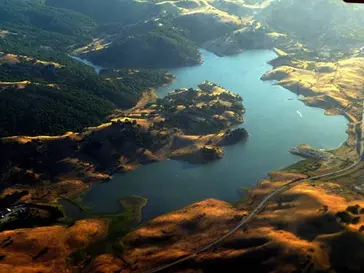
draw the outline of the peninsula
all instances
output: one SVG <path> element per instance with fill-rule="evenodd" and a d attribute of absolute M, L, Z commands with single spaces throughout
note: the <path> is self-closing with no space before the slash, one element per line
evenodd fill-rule
<path fill-rule="evenodd" d="M 127 111 L 120 111 L 112 116 L 109 122 L 96 127 L 90 127 L 78 133 L 70 132 L 60 136 L 43 136 L 31 137 L 25 136 L 3 137 L 0 142 L 1 153 L 0 167 L 3 171 L 2 185 L 7 187 L 0 196 L 4 200 L 8 200 L 5 205 L 9 206 L 14 202 L 20 200 L 29 204 L 34 203 L 44 203 L 51 204 L 60 197 L 73 199 L 84 192 L 93 184 L 110 179 L 111 175 L 117 172 L 126 172 L 134 169 L 141 165 L 171 158 L 185 160 L 196 163 L 203 163 L 220 158 L 224 155 L 220 146 L 233 144 L 246 138 L 249 134 L 243 129 L 230 130 L 235 126 L 243 123 L 243 116 L 245 112 L 241 97 L 211 82 L 203 82 L 196 88 L 182 89 L 173 91 L 167 96 L 161 99 L 149 94 L 141 99 L 142 103 Z"/>

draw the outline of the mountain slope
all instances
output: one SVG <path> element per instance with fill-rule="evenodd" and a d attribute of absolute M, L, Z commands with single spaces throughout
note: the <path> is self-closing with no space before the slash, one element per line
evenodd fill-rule
<path fill-rule="evenodd" d="M 137 73 L 126 73 L 122 79 L 118 79 L 120 75 L 111 75 L 105 74 L 105 77 L 97 75 L 93 70 L 67 57 L 58 59 L 62 62 L 60 63 L 42 61 L 31 57 L 0 53 L 0 136 L 6 136 L 23 134 L 28 135 L 48 134 L 52 135 L 61 134 L 71 130 L 79 131 L 86 127 L 100 124 L 117 108 L 129 108 L 134 106 L 143 92 L 149 87 L 167 82 L 164 71 L 141 71 Z"/>
<path fill-rule="evenodd" d="M 364 9 L 360 5 L 348 4 L 342 1 L 330 0 L 310 0 L 304 1 L 283 0 L 279 1 L 273 1 L 267 8 L 262 10 L 256 17 L 260 20 L 276 31 L 285 33 L 305 44 L 315 48 L 321 49 L 325 47 L 338 50 L 343 49 L 349 49 L 354 47 L 361 46 L 364 39 L 364 19 L 363 15 Z"/>
<path fill-rule="evenodd" d="M 149 18 L 155 16 L 160 12 L 159 8 L 152 3 L 148 3 L 148 1 L 117 0 L 80 0 L 76 1 L 72 0 L 46 0 L 47 5 L 76 11 L 91 17 L 99 23 L 113 23 L 132 24 Z"/>
<path fill-rule="evenodd" d="M 0 30 L 9 33 L 0 38 L 0 46 L 1 50 L 11 52 L 31 55 L 44 54 L 55 54 L 48 51 L 66 51 L 67 47 L 77 43 L 81 43 L 91 39 L 92 33 L 96 29 L 96 24 L 89 17 L 71 10 L 60 9 L 45 5 L 44 1 L 18 0 L 4 0 L 0 2 Z"/>
<path fill-rule="evenodd" d="M 166 19 L 161 18 L 157 18 L 152 20 L 144 22 L 122 29 L 112 37 L 105 38 L 105 44 L 94 50 L 86 50 L 85 57 L 97 64 L 104 66 L 119 67 L 165 68 L 186 66 L 198 64 L 200 62 L 201 56 L 195 43 L 185 38 L 184 32 L 178 29 Z"/>

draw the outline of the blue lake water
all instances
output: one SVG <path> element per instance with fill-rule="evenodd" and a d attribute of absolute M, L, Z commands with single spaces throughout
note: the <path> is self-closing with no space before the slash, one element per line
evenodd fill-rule
<path fill-rule="evenodd" d="M 206 51 L 202 51 L 204 63 L 198 66 L 168 70 L 177 76 L 176 80 L 170 85 L 158 89 L 158 95 L 163 96 L 171 90 L 178 88 L 196 87 L 200 82 L 207 80 L 212 81 L 242 96 L 244 100 L 243 103 L 246 108 L 245 122 L 242 127 L 246 128 L 250 135 L 249 139 L 236 145 L 224 148 L 225 156 L 222 160 L 205 165 L 191 165 L 187 163 L 171 160 L 164 161 L 141 167 L 135 171 L 124 175 L 115 175 L 110 182 L 96 185 L 87 193 L 83 201 L 85 205 L 94 206 L 92 213 L 115 212 L 119 209 L 118 199 L 135 194 L 148 198 L 148 203 L 143 211 L 144 219 L 148 219 L 170 211 L 181 208 L 191 203 L 209 198 L 215 198 L 228 201 L 235 201 L 240 199 L 239 188 L 254 186 L 258 181 L 267 177 L 268 172 L 282 168 L 301 159 L 289 153 L 291 147 L 304 143 L 319 148 L 332 149 L 341 145 L 346 139 L 347 120 L 342 116 L 325 116 L 322 109 L 308 107 L 298 100 L 296 95 L 285 89 L 270 82 L 264 82 L 259 79 L 271 67 L 266 62 L 277 56 L 271 51 L 248 51 L 234 56 L 224 57 L 218 57 Z"/>
<path fill-rule="evenodd" d="M 102 66 L 96 65 L 85 59 L 79 58 L 81 57 L 73 56 L 70 55 L 71 58 L 80 62 L 93 68 L 98 75 L 103 68 Z"/>

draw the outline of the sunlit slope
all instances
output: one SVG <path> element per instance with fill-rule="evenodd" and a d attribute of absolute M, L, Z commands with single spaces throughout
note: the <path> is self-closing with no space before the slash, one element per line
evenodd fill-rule
<path fill-rule="evenodd" d="M 46 66 L 50 66 L 56 68 L 64 68 L 64 65 L 51 61 L 47 61 L 41 60 L 38 59 L 33 57 L 16 54 L 1 52 L 0 50 L 0 65 L 5 64 L 13 65 L 18 64 L 24 62 L 28 62 L 33 64 L 36 65 L 40 64 Z"/>
<path fill-rule="evenodd" d="M 127 25 L 123 28 L 110 28 L 107 34 L 98 36 L 92 43 L 86 46 L 75 50 L 74 54 L 83 54 L 94 62 L 105 66 L 120 67 L 175 67 L 198 64 L 200 61 L 200 56 L 197 50 L 201 44 L 211 39 L 215 39 L 238 29 L 247 24 L 248 20 L 230 14 L 214 7 L 205 1 L 153 1 L 160 11 L 159 15 L 151 16 L 147 19 L 135 24 Z"/>
<path fill-rule="evenodd" d="M 42 272 L 46 273 L 57 272 L 69 272 L 71 267 L 64 262 L 73 251 L 86 247 L 97 241 L 105 238 L 107 234 L 108 224 L 106 220 L 93 219 L 89 220 L 80 221 L 69 227 L 60 225 L 45 227 L 23 229 L 19 229 L 15 231 L 6 231 L 0 233 L 0 238 L 2 250 L 2 258 L 0 270 L 1 273 L 6 272 L 31 273 Z"/>
<path fill-rule="evenodd" d="M 211 41 L 204 47 L 220 55 L 233 54 L 245 49 L 258 48 L 271 48 L 272 45 L 284 48 L 286 51 L 295 55 L 300 55 L 305 58 L 317 55 L 322 56 L 331 56 L 335 58 L 343 52 L 352 52 L 353 49 L 361 47 L 364 36 L 364 21 L 362 15 L 364 11 L 363 7 L 356 5 L 349 5 L 341 1 L 324 0 L 294 1 L 289 0 L 275 1 L 246 1 L 242 0 L 222 1 L 211 0 L 206 3 L 214 8 L 208 8 L 208 10 L 217 9 L 232 16 L 236 16 L 244 22 L 257 22 L 262 25 L 259 33 L 244 23 L 240 29 L 232 33 L 231 32 L 215 41 Z"/>
<path fill-rule="evenodd" d="M 294 49 L 296 45 L 286 35 L 281 33 L 273 32 L 267 28 L 257 21 L 253 20 L 249 21 L 246 21 L 241 25 L 239 29 L 225 35 L 216 39 L 209 41 L 203 44 L 204 48 L 218 55 L 229 55 L 238 53 L 244 50 L 257 49 L 270 49 L 279 44 L 290 45 Z"/>
<path fill-rule="evenodd" d="M 278 62 L 283 58 L 282 65 L 275 68 L 271 71 L 267 72 L 262 78 L 264 80 L 277 80 L 277 84 L 279 84 L 295 93 L 305 95 L 303 101 L 310 105 L 321 107 L 326 109 L 343 111 L 347 116 L 355 122 L 361 119 L 362 107 L 362 103 L 364 96 L 364 58 L 360 57 L 340 60 L 336 62 L 314 62 L 297 60 L 284 57 L 281 57 L 276 60 L 272 61 L 272 64 Z"/>
<path fill-rule="evenodd" d="M 361 47 L 364 39 L 364 24 L 363 9 L 360 5 L 348 4 L 343 1 L 331 0 L 314 0 L 300 1 L 283 0 L 279 1 L 274 1 L 257 15 L 257 19 L 276 31 L 287 34 L 296 39 L 300 42 L 316 49 L 325 50 L 329 49 L 334 50 L 351 49 L 354 47 Z"/>
<path fill-rule="evenodd" d="M 160 1 L 157 5 L 164 5 L 173 6 L 175 17 L 174 22 L 183 29 L 187 30 L 186 34 L 188 38 L 196 42 L 206 49 L 213 52 L 218 55 L 228 55 L 235 54 L 247 49 L 270 49 L 275 46 L 282 46 L 289 52 L 294 52 L 304 50 L 304 45 L 297 42 L 294 38 L 289 36 L 283 31 L 278 31 L 259 21 L 260 20 L 259 13 L 268 8 L 273 1 L 171 1 Z"/>
<path fill-rule="evenodd" d="M 199 62 L 196 56 L 196 46 L 202 47 L 219 55 L 228 55 L 235 54 L 248 49 L 270 49 L 274 47 L 281 47 L 290 54 L 304 58 L 312 58 L 319 56 L 336 58 L 346 52 L 351 53 L 355 47 L 361 47 L 361 40 L 364 36 L 362 25 L 361 10 L 343 3 L 329 0 L 309 1 L 305 4 L 300 1 L 291 1 L 287 0 L 279 1 L 211 1 L 195 0 L 187 1 L 161 1 L 157 0 L 148 3 L 155 6 L 157 13 L 151 13 L 150 17 L 136 24 L 129 25 L 125 28 L 110 26 L 89 45 L 75 50 L 74 54 L 83 54 L 95 62 L 106 66 L 161 67 L 175 67 L 195 64 Z M 167 58 L 160 58 L 161 50 Z M 153 41 L 159 39 L 158 47 Z M 147 33 L 143 33 L 143 28 L 148 29 Z M 147 3 L 144 1 L 138 1 L 138 4 Z M 343 18 L 351 18 L 342 22 Z M 151 29 L 153 22 L 155 27 Z M 148 47 L 142 46 L 148 43 Z"/>
<path fill-rule="evenodd" d="M 346 193 L 343 187 L 335 183 L 319 183 L 314 184 L 304 183 L 286 191 L 270 202 L 254 221 L 250 222 L 246 229 L 242 229 L 224 241 L 212 250 L 201 253 L 190 261 L 179 265 L 171 270 L 175 272 L 199 272 L 198 270 L 218 272 L 239 272 L 243 266 L 248 272 L 291 272 L 299 268 L 310 268 L 316 272 L 324 272 L 330 268 L 338 272 L 346 268 L 351 268 L 352 272 L 359 273 L 363 265 L 363 260 L 357 259 L 364 250 L 363 238 L 359 231 L 364 223 L 361 216 L 364 199 L 358 195 Z M 175 261 L 210 243 L 230 230 L 257 204 L 269 193 L 286 182 L 301 175 L 284 172 L 272 174 L 271 179 L 261 182 L 258 187 L 249 191 L 248 203 L 235 206 L 216 200 L 207 200 L 159 217 L 132 232 L 122 240 L 126 250 L 122 258 L 127 260 L 128 264 L 118 265 L 134 272 L 145 272 L 150 269 Z"/>
<path fill-rule="evenodd" d="M 164 5 L 173 6 L 176 13 L 175 22 L 183 28 L 187 29 L 189 32 L 189 38 L 199 43 L 219 37 L 227 33 L 237 29 L 244 23 L 244 18 L 241 18 L 224 10 L 214 6 L 215 2 L 211 1 L 196 0 L 194 1 L 156 1 L 158 5 L 163 7 Z"/>
<path fill-rule="evenodd" d="M 232 15 L 222 10 L 216 8 L 206 1 L 196 1 L 195 6 L 191 5 L 185 5 L 185 7 L 179 7 L 180 15 L 175 18 L 175 23 L 181 27 L 188 30 L 188 37 L 198 43 L 206 42 L 206 41 L 222 36 L 227 33 L 231 32 L 239 28 L 243 23 L 242 19 L 234 15 Z M 181 5 L 182 2 L 176 1 L 176 6 Z"/>
<path fill-rule="evenodd" d="M 250 0 L 252 1 L 246 0 L 228 0 L 224 1 L 214 0 L 208 0 L 207 2 L 211 5 L 221 10 L 237 16 L 246 18 L 247 17 L 253 17 L 260 13 L 263 9 L 267 8 L 274 0 Z"/>

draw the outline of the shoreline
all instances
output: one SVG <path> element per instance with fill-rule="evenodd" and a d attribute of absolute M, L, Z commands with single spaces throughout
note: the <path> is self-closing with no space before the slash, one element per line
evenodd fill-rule
<path fill-rule="evenodd" d="M 351 140 L 352 134 L 350 131 L 350 123 L 349 124 L 348 122 L 346 131 L 347 137 L 339 146 L 329 150 L 332 151 L 337 151 L 346 147 L 344 147 L 347 142 Z M 282 172 L 301 162 L 305 162 L 308 159 L 301 157 L 297 161 L 284 167 L 281 169 L 276 170 L 272 170 L 266 173 L 267 177 L 269 177 L 270 173 L 281 172 Z M 308 107 L 312 107 L 321 109 L 325 111 L 324 114 L 329 116 L 330 115 L 341 115 L 348 119 L 349 123 L 350 119 L 345 115 L 341 113 L 332 114 L 328 114 L 328 109 L 323 106 L 316 106 L 308 104 L 304 99 L 307 96 L 303 95 L 301 96 L 305 97 L 301 101 Z M 271 51 L 275 52 L 278 56 L 286 56 L 286 53 L 276 48 L 272 48 Z M 260 182 L 264 180 L 265 179 L 257 181 L 255 185 L 251 187 L 249 187 L 249 191 L 259 186 Z M 158 98 L 158 95 L 155 88 L 153 88 L 152 90 L 151 88 L 152 96 L 156 96 L 154 98 Z M 286 87 L 282 85 L 278 84 L 288 91 L 294 93 L 293 91 Z M 163 85 L 163 86 L 167 86 L 171 84 L 175 78 L 175 77 L 170 80 L 172 81 Z M 135 169 L 139 167 L 140 166 L 134 166 L 134 168 L 130 169 L 130 171 L 134 171 Z M 173 155 L 172 158 L 174 160 L 178 160 L 178 156 L 176 159 Z M 231 201 L 233 202 L 228 202 L 232 204 L 236 203 L 236 201 L 235 201 Z M 146 164 L 141 164 L 140 167 L 144 166 Z M 215 53 L 207 50 L 207 51 L 212 53 L 215 54 Z M 164 160 L 166 159 L 162 159 L 160 161 Z M 273 60 L 275 59 L 268 61 L 269 62 Z M 120 173 L 115 173 L 115 174 L 119 174 Z M 266 71 L 269 72 L 270 70 Z M 275 82 L 273 85 L 276 84 Z"/>
<path fill-rule="evenodd" d="M 157 98 L 155 89 L 148 89 L 134 107 L 125 111 L 121 111 L 117 116 L 111 117 L 110 122 L 94 127 L 89 127 L 78 133 L 71 132 L 58 136 L 37 136 L 33 137 L 19 136 L 6 137 L 0 139 L 5 150 L 11 149 L 12 145 L 19 146 L 19 150 L 24 145 L 28 145 L 30 149 L 35 155 L 44 157 L 42 151 L 46 150 L 50 154 L 59 154 L 49 168 L 55 168 L 58 173 L 55 181 L 49 180 L 49 185 L 44 186 L 38 183 L 37 187 L 31 188 L 27 185 L 7 185 L 7 190 L 2 193 L 2 198 L 22 189 L 29 189 L 29 194 L 21 200 L 31 203 L 36 201 L 55 202 L 59 194 L 64 198 L 71 199 L 85 193 L 94 185 L 110 179 L 112 174 L 129 172 L 142 165 L 175 157 L 177 151 L 191 153 L 199 150 L 208 142 L 215 147 L 227 136 L 223 133 L 236 124 L 244 122 L 242 116 L 245 112 L 240 97 L 231 92 L 211 83 L 206 82 L 199 91 L 195 90 L 197 98 L 202 92 L 209 97 L 208 103 L 227 102 L 240 102 L 242 111 L 234 110 L 235 116 L 227 117 L 221 132 L 213 132 L 206 134 L 200 134 L 183 133 L 179 127 L 168 128 L 168 124 L 161 128 L 150 128 L 156 117 L 159 123 L 158 115 L 163 114 L 162 110 L 153 108 L 149 109 L 146 105 Z M 116 152 L 113 147 L 108 146 L 93 155 L 94 148 L 88 145 L 95 143 L 101 143 L 105 142 L 120 143 L 117 139 L 123 136 L 123 132 L 129 132 L 134 130 L 138 135 L 147 134 L 153 139 L 146 138 L 150 142 L 156 140 L 159 146 L 157 148 L 145 146 L 144 151 L 138 149 L 130 155 L 120 147 L 120 159 L 117 163 L 111 161 L 105 166 L 99 166 L 98 157 Z M 44 169 L 42 165 L 38 166 L 34 165 L 37 169 L 30 173 L 35 184 L 40 181 L 41 176 L 47 175 L 48 170 Z M 212 113 L 206 113 L 202 110 L 197 110 L 196 114 L 212 121 Z M 172 95 L 171 99 L 174 100 L 191 89 L 186 89 Z M 213 96 L 213 92 L 227 93 L 225 97 L 221 99 Z M 15 164 L 22 157 L 20 153 L 11 157 Z M 63 153 L 54 150 L 57 141 L 57 150 L 61 149 Z M 61 170 L 56 166 L 61 164 L 65 170 Z M 145 117 L 140 114 L 147 110 Z M 83 160 L 84 156 L 88 156 L 88 161 Z M 44 146 L 41 150 L 36 146 Z M 156 115 L 148 115 L 153 112 Z M 20 167 L 17 171 L 22 172 Z M 74 205 L 79 205 L 77 201 Z M 163 140 L 166 135 L 167 139 Z"/>
<path fill-rule="evenodd" d="M 325 169 L 311 167 L 317 163 L 302 159 L 277 171 L 273 170 L 266 173 L 268 178 L 256 181 L 254 186 L 249 187 L 244 199 L 236 202 L 226 202 L 209 199 L 198 202 L 194 202 L 183 208 L 158 215 L 139 224 L 128 230 L 130 223 L 139 219 L 138 215 L 143 219 L 143 213 L 142 208 L 148 204 L 142 203 L 150 196 L 145 196 L 144 201 L 140 203 L 141 207 L 134 210 L 134 207 L 130 207 L 116 214 L 94 215 L 88 216 L 81 220 L 72 221 L 68 224 L 66 220 L 69 215 L 65 214 L 65 223 L 60 222 L 56 223 L 55 227 L 76 226 L 80 223 L 98 221 L 105 224 L 99 228 L 105 236 L 94 244 L 97 246 L 111 245 L 111 239 L 117 241 L 116 246 L 123 259 L 128 260 L 132 258 L 136 259 L 136 263 L 148 261 L 148 256 L 144 256 L 147 258 L 128 256 L 132 251 L 129 245 L 133 245 L 133 234 L 141 229 L 149 229 L 151 225 L 160 219 L 167 219 L 189 208 L 191 211 L 200 204 L 210 203 L 212 209 L 219 211 L 228 210 L 230 219 L 226 217 L 211 223 L 214 224 L 221 225 L 219 233 L 212 233 L 207 237 L 214 238 L 228 228 L 232 227 L 235 222 L 250 214 L 249 213 L 269 192 L 274 190 L 282 185 L 283 181 L 304 175 L 312 173 L 316 175 L 326 171 Z M 181 225 L 185 233 L 185 228 L 192 228 L 191 234 L 197 237 L 195 246 L 199 246 L 198 242 L 205 244 L 207 231 L 202 231 L 197 228 L 193 229 L 195 225 L 195 222 L 204 221 L 205 217 L 209 220 L 209 211 L 203 208 L 196 217 L 191 219 L 187 218 L 180 223 L 176 222 L 177 229 Z M 89 134 L 96 134 L 100 133 L 105 129 L 119 126 L 117 121 L 122 118 L 115 116 L 109 123 L 86 129 L 79 133 L 69 133 L 59 137 L 64 141 L 68 139 L 80 140 Z M 162 248 L 168 246 L 168 238 L 179 235 L 174 235 L 173 231 L 163 229 L 160 236 L 158 232 L 149 234 L 158 234 L 153 242 L 154 236 L 150 238 L 156 253 Z M 132 113 L 136 110 L 143 110 L 150 100 L 156 99 L 156 89 L 149 89 L 132 109 L 129 109 L 123 113 Z M 88 186 L 83 193 L 89 191 L 93 185 L 100 183 L 100 179 L 104 174 L 104 179 L 111 179 L 110 173 L 98 173 L 94 170 L 90 170 L 91 166 L 87 166 L 86 170 L 83 174 L 85 178 L 87 174 L 93 177 L 93 182 L 87 184 Z M 127 172 L 151 162 L 169 159 L 161 153 L 159 158 L 157 155 L 145 163 L 125 162 L 125 167 L 122 172 Z M 255 220 L 249 223 L 249 232 L 254 229 L 256 224 L 258 232 L 256 236 L 263 236 L 266 230 L 259 230 L 262 226 L 262 219 L 257 215 L 257 225 Z M 350 132 L 348 132 L 348 136 L 345 142 L 335 149 L 335 152 L 344 153 L 347 148 L 345 143 L 350 142 Z M 23 143 L 34 143 L 37 138 L 21 136 L 17 139 Z M 299 184 L 296 195 L 305 195 L 299 192 L 300 189 L 307 190 L 310 186 Z M 48 141 L 58 137 L 48 137 L 44 136 L 39 138 Z M 269 204 L 265 204 L 263 213 L 267 213 L 264 209 L 270 209 Z M 17 137 L 9 137 L 8 141 L 16 140 Z M 191 136 L 185 135 L 185 140 L 191 140 Z M 182 244 L 191 235 L 185 238 L 181 238 Z M 184 252 L 188 254 L 189 249 L 188 244 Z M 127 202 L 125 206 L 133 205 L 133 202 Z M 218 142 L 219 136 L 215 134 L 215 141 Z M 200 141 L 206 140 L 209 136 L 204 136 Z M 94 246 L 91 245 L 86 251 L 90 249 L 91 253 Z M 69 255 L 78 254 L 78 249 Z M 168 229 L 173 225 L 173 222 L 169 222 Z M 143 234 L 141 234 L 141 246 L 143 243 Z M 159 242 L 163 242 L 166 240 L 164 245 L 160 246 Z M 80 209 L 83 207 L 71 202 Z M 80 162 L 76 162 L 75 166 L 80 166 Z M 155 259 L 156 264 L 161 260 Z M 92 254 L 97 258 L 99 254 Z M 305 104 L 305 106 L 314 107 L 313 106 Z M 323 107 L 316 107 L 326 110 Z M 347 130 L 350 131 L 350 124 Z M 139 119 L 135 118 L 137 121 L 138 125 Z M 69 196 L 65 195 L 68 200 Z M 278 239 L 280 235 L 276 235 Z M 107 251 L 105 255 L 109 255 Z M 127 243 L 130 239 L 130 244 Z M 242 231 L 245 232 L 246 228 Z M 143 123 L 139 124 L 143 126 Z M 296 209 L 302 209 L 301 207 Z"/>
<path fill-rule="evenodd" d="M 348 143 L 354 138 L 355 140 L 355 133 L 350 130 L 352 125 L 353 125 L 359 121 L 354 121 L 352 116 L 346 112 L 340 111 L 340 109 L 337 109 L 338 112 L 332 113 L 333 109 L 327 108 L 324 106 L 317 106 L 310 104 L 307 101 L 303 100 L 309 96 L 301 94 L 303 97 L 303 99 L 297 99 L 304 103 L 308 107 L 318 108 L 324 110 L 324 115 L 330 116 L 333 115 L 339 115 L 343 116 L 347 119 L 348 123 L 347 124 L 347 128 L 344 132 L 347 134 L 347 138 L 338 146 L 334 148 L 326 150 L 324 151 L 329 151 L 334 154 L 338 152 L 339 150 L 344 149 L 348 146 L 352 148 Z M 301 156 L 300 155 L 300 159 L 293 163 L 280 169 L 276 170 L 272 170 L 266 173 L 267 177 L 271 177 L 271 173 L 282 173 L 298 164 L 303 163 L 310 160 Z M 274 47 L 270 50 L 272 51 L 280 57 L 285 57 L 289 55 L 281 50 Z M 258 181 L 257 181 L 255 185 L 251 187 L 249 187 L 248 191 L 252 191 L 259 187 L 261 182 L 267 179 L 263 179 Z M 288 91 L 294 93 L 294 91 L 283 85 L 278 83 L 272 83 L 272 85 L 278 85 L 282 87 Z M 233 205 L 238 202 L 234 201 L 231 202 L 226 202 Z M 216 55 L 217 54 L 204 48 L 205 50 Z M 273 65 L 271 70 L 266 71 L 266 73 L 274 69 Z M 267 62 L 273 61 L 275 59 L 273 59 Z M 266 80 L 260 79 L 263 81 L 268 81 Z M 355 150 L 355 147 L 352 149 Z M 167 213 L 174 212 L 172 211 Z"/>
<path fill-rule="evenodd" d="M 145 92 L 144 92 L 142 97 L 134 107 L 122 112 L 129 113 L 133 112 L 133 110 L 144 109 L 145 105 L 149 102 L 154 100 L 158 97 L 156 93 L 156 89 L 152 88 Z M 129 172 L 134 170 L 140 166 L 144 166 L 150 162 L 145 163 L 133 164 L 128 164 L 129 167 L 124 168 L 123 171 L 117 171 L 113 173 L 115 174 Z M 343 146 L 350 141 L 351 135 L 350 129 L 350 125 L 347 129 L 347 133 L 348 137 L 340 146 L 334 149 L 336 151 L 346 147 Z M 80 133 L 68 133 L 60 137 L 65 139 L 69 137 L 77 139 L 80 135 L 84 135 L 86 131 Z M 269 172 L 281 171 L 286 169 L 296 164 L 301 161 L 306 160 L 302 158 L 302 159 L 287 166 L 280 170 L 272 170 L 266 173 L 269 177 Z M 25 142 L 32 141 L 40 137 L 28 137 L 22 136 L 24 137 L 19 137 Z M 99 126 L 91 128 L 87 128 L 96 132 L 101 129 L 106 125 L 104 124 Z M 164 156 L 154 159 L 157 161 L 161 161 L 166 159 L 169 157 Z M 303 101 L 306 106 L 320 108 L 326 111 L 325 107 L 320 107 L 314 106 L 307 104 Z M 91 185 L 89 184 L 86 190 L 82 190 L 88 192 L 94 183 L 91 183 Z M 251 189 L 259 185 L 260 181 L 256 181 L 256 184 L 249 189 Z M 174 76 L 170 82 L 164 85 L 170 85 L 174 79 Z M 112 179 L 112 175 L 107 177 L 108 180 Z M 172 153 L 171 158 L 176 158 Z M 10 137 L 7 139 L 12 139 L 17 137 Z M 49 139 L 56 138 L 58 137 L 49 137 Z M 281 86 L 290 91 L 287 87 Z M 103 181 L 98 182 L 94 182 L 97 184 Z M 46 136 L 42 138 L 47 138 Z M 113 122 L 113 119 L 110 121 Z M 177 158 L 178 161 L 178 155 Z"/>
<path fill-rule="evenodd" d="M 302 157 L 298 159 L 296 160 L 298 161 L 293 162 L 290 164 L 281 168 L 282 169 L 273 169 L 267 172 L 266 174 L 269 178 L 269 174 L 273 172 L 281 172 L 294 166 L 301 162 L 305 162 L 308 160 Z M 336 151 L 337 151 L 341 149 L 346 148 L 345 144 L 350 140 L 351 135 L 349 131 L 350 127 L 348 124 L 345 131 L 347 136 L 345 140 L 343 140 L 343 142 L 336 147 L 329 150 Z M 254 186 L 249 187 L 250 190 L 256 188 L 254 187 L 258 187 L 261 181 L 265 179 L 263 177 L 262 180 L 257 180 Z M 316 107 L 314 108 L 318 108 L 324 110 L 326 114 L 326 109 L 322 107 Z M 312 106 L 305 103 L 305 106 L 309 107 L 313 107 L 315 106 Z M 236 202 L 237 201 L 231 201 L 233 202 L 228 202 L 232 204 Z M 285 89 L 287 89 L 287 91 L 291 91 L 283 86 L 281 86 Z"/>

